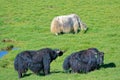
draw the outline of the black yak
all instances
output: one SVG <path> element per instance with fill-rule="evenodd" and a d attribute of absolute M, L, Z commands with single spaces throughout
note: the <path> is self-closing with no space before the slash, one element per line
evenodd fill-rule
<path fill-rule="evenodd" d="M 99 51 L 97 50 L 99 49 L 93 48 L 88 48 L 90 49 L 80 51 L 73 53 L 67 57 L 65 59 L 63 63 L 63 68 L 66 72 L 68 70 L 69 71 L 71 67 L 72 72 L 77 73 L 81 73 L 79 72 L 85 73 L 89 72 L 93 70 L 101 68 L 100 67 L 101 64 L 102 66 L 104 59 L 104 53 Z"/>
<path fill-rule="evenodd" d="M 39 50 L 33 51 L 29 51 L 31 50 L 25 51 L 24 51 L 18 54 L 15 59 L 14 62 L 14 67 L 15 69 L 18 73 L 19 78 L 23 77 L 23 73 L 26 73 L 28 69 L 29 69 L 36 74 L 39 74 L 40 71 L 43 71 L 45 75 L 49 74 L 50 72 L 50 63 L 54 60 L 59 56 L 62 56 L 63 55 L 63 51 L 62 51 L 58 49 L 53 50 L 49 48 L 44 48 Z"/>
<path fill-rule="evenodd" d="M 53 19 L 51 23 L 51 32 L 57 35 L 61 33 L 70 33 L 71 32 L 76 33 L 80 30 L 82 30 L 86 31 L 87 29 L 87 28 L 86 24 L 81 21 L 78 15 L 74 14 L 72 14 L 68 15 L 58 16 Z"/>

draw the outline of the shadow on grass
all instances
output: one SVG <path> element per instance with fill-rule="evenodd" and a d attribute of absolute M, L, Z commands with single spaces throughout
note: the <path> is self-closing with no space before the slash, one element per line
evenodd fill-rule
<path fill-rule="evenodd" d="M 115 68 L 116 67 L 115 63 L 111 62 L 112 63 L 105 64 L 100 67 L 102 68 Z M 47 75 L 49 75 L 59 73 L 67 73 L 63 71 L 51 71 L 50 74 Z M 30 73 L 28 74 L 24 74 L 23 78 L 26 77 L 30 76 L 31 75 L 35 73 Z M 41 76 L 45 76 L 45 74 L 44 73 L 40 73 L 35 75 Z M 72 71 L 68 72 L 71 73 L 71 72 Z"/>
<path fill-rule="evenodd" d="M 116 67 L 115 63 L 111 62 L 112 63 L 105 64 L 100 67 L 104 68 L 115 68 Z"/>
<path fill-rule="evenodd" d="M 53 71 L 49 74 L 53 74 L 56 73 L 54 74 L 59 73 L 64 73 L 64 71 Z"/>
<path fill-rule="evenodd" d="M 22 78 L 27 77 L 33 74 L 34 73 L 27 73 L 29 74 L 24 74 Z"/>
<path fill-rule="evenodd" d="M 88 33 L 86 32 L 90 29 L 88 28 L 85 30 L 78 30 L 77 33 L 73 31 L 67 33 L 63 32 L 58 33 L 59 36 L 61 36 L 65 34 L 76 34 L 80 33 L 83 34 Z M 54 35 L 55 35 L 55 34 L 54 33 Z M 56 36 L 57 36 L 57 35 L 56 34 Z"/>
<path fill-rule="evenodd" d="M 22 78 L 24 78 L 28 77 L 32 75 L 41 76 L 45 76 L 44 73 L 34 74 L 36 73 L 26 73 L 28 74 L 24 74 Z"/>
<path fill-rule="evenodd" d="M 87 30 L 78 30 L 78 33 L 80 33 L 84 34 L 88 32 L 89 28 L 85 29 Z M 73 34 L 76 34 L 74 31 Z"/>
<path fill-rule="evenodd" d="M 40 72 L 39 74 L 32 73 L 28 73 L 23 75 L 22 78 L 25 78 L 30 76 L 34 74 L 34 75 L 39 76 L 43 77 L 41 76 L 43 76 L 44 78 L 45 74 Z M 47 74 L 49 75 L 59 73 L 64 73 L 64 71 L 54 71 L 50 72 L 50 74 Z M 46 75 L 46 76 L 47 76 L 48 75 Z"/>

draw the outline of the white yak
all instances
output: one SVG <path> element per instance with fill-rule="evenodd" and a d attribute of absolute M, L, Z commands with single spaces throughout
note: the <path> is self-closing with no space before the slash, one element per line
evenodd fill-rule
<path fill-rule="evenodd" d="M 78 15 L 74 14 L 72 14 L 68 15 L 58 16 L 53 19 L 51 23 L 51 32 L 57 35 L 63 33 L 70 33 L 70 32 L 74 33 L 78 33 L 79 30 L 83 30 L 86 31 L 87 29 L 87 28 L 86 24 L 81 21 Z"/>

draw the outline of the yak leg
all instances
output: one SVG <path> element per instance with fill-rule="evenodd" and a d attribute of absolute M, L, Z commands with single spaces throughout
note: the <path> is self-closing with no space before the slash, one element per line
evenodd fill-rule
<path fill-rule="evenodd" d="M 50 60 L 49 56 L 45 56 L 43 60 L 44 71 L 45 75 L 46 75 L 50 73 Z M 48 58 L 49 58 L 49 59 L 48 60 Z"/>
<path fill-rule="evenodd" d="M 78 26 L 76 25 L 74 25 L 74 33 L 77 34 L 78 32 Z"/>
<path fill-rule="evenodd" d="M 19 70 L 18 72 L 18 77 L 21 78 L 22 76 L 22 74 Z"/>

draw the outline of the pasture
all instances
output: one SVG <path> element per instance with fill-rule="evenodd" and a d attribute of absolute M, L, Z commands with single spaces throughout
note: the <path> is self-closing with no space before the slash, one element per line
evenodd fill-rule
<path fill-rule="evenodd" d="M 120 46 L 120 1 L 118 0 L 58 0 L 60 1 L 54 0 L 0 0 L 0 49 L 4 48 L 10 45 L 14 45 L 14 47 L 19 49 L 15 50 L 9 51 L 9 53 L 2 58 L 0 58 L 0 80 L 16 80 L 18 79 L 18 75 L 16 71 L 14 69 L 13 63 L 16 55 L 20 52 L 24 50 L 37 50 L 42 48 L 49 47 L 53 49 L 58 48 L 62 50 L 67 50 L 63 55 L 52 62 L 51 67 L 51 74 L 47 76 L 37 75 L 34 74 L 30 71 L 28 71 L 26 76 L 20 80 L 75 80 L 120 80 L 120 60 L 119 56 Z M 105 55 L 104 61 L 104 65 L 100 70 L 96 70 L 91 72 L 87 74 L 74 74 L 64 73 L 62 66 L 65 57 L 69 55 L 73 52 L 74 52 L 92 47 L 95 47 L 104 52 L 104 57 Z M 86 33 L 80 32 L 77 34 L 65 34 L 57 36 L 51 33 L 50 30 L 50 26 L 52 19 L 56 16 L 70 14 L 73 13 L 77 14 L 80 17 L 83 22 L 85 22 L 89 29 Z M 4 39 L 8 39 L 13 40 L 8 42 L 3 42 Z"/>

